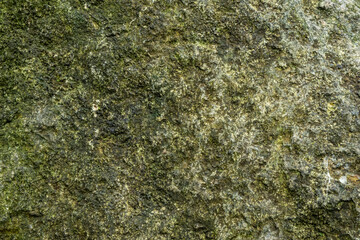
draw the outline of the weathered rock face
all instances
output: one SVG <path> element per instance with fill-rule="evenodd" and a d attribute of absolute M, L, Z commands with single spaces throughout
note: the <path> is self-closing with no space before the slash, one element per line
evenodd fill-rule
<path fill-rule="evenodd" d="M 1 85 L 0 108 L 0 239 L 360 239 L 360 0 L 354 0 L 240 0 L 135 0 L 1 0 L 0 5 L 0 81 Z"/>

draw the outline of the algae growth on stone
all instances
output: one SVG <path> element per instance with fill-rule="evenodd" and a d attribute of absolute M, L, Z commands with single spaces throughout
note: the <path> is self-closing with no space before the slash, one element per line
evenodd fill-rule
<path fill-rule="evenodd" d="M 360 239 L 360 232 L 360 0 L 138 0 L 1 0 L 0 8 L 0 239 Z"/>

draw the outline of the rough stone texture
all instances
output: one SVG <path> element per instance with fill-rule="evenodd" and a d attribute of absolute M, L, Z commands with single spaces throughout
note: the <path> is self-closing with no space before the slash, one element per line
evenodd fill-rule
<path fill-rule="evenodd" d="M 360 239 L 360 0 L 135 0 L 0 0 L 0 7 L 0 155 L 0 239 Z"/>

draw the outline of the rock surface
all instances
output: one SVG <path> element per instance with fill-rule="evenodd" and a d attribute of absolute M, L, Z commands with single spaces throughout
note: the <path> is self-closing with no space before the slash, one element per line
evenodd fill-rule
<path fill-rule="evenodd" d="M 0 8 L 0 239 L 360 239 L 360 0 L 136 0 L 1 0 Z"/>

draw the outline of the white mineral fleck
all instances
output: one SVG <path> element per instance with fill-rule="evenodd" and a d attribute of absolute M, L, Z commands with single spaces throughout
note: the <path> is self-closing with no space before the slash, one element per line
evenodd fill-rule
<path fill-rule="evenodd" d="M 339 179 L 339 181 L 343 184 L 347 184 L 347 177 L 345 176 L 341 176 Z"/>

